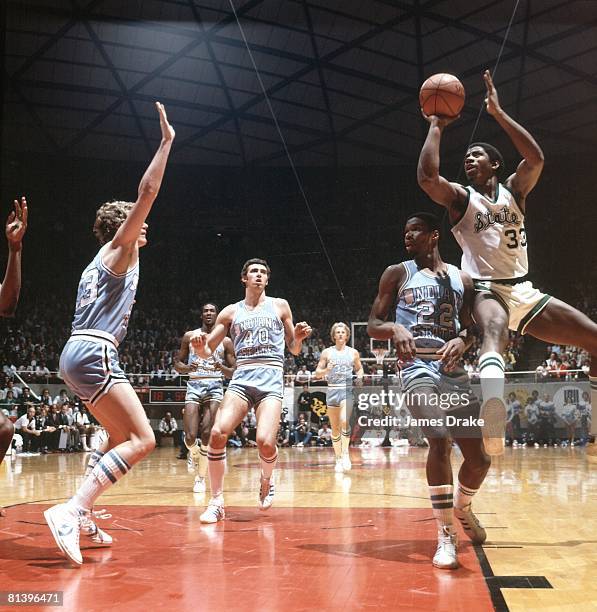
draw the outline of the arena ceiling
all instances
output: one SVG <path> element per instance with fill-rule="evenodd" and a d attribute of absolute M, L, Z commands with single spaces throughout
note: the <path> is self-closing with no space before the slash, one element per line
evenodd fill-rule
<path fill-rule="evenodd" d="M 531 130 L 547 150 L 564 154 L 593 154 L 597 136 L 597 3 L 592 1 L 510 0 L 233 0 L 265 89 L 265 98 L 229 0 L 3 0 L 4 41 L 3 146 L 4 154 L 45 153 L 88 158 L 145 160 L 153 151 L 159 134 L 153 100 L 162 100 L 178 133 L 173 162 L 240 166 L 287 165 L 286 152 L 268 106 L 269 99 L 290 153 L 298 166 L 412 164 L 417 157 L 427 127 L 418 111 L 418 89 L 425 77 L 441 71 L 456 74 L 466 87 L 467 101 L 459 121 L 449 128 L 445 155 L 459 156 L 472 135 L 483 97 L 482 70 L 494 67 L 502 49 L 495 79 L 503 106 Z M 496 135 L 495 124 L 483 115 L 475 134 L 485 140 Z"/>

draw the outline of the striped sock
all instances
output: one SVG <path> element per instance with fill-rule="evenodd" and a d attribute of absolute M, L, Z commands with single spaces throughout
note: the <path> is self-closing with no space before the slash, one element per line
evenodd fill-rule
<path fill-rule="evenodd" d="M 350 441 L 351 433 L 350 429 L 346 430 L 342 430 L 341 435 L 341 453 L 343 454 L 348 453 Z"/>
<path fill-rule="evenodd" d="M 456 491 L 454 499 L 454 507 L 459 509 L 463 509 L 471 504 L 473 496 L 477 493 L 478 489 L 473 489 L 469 487 L 464 486 L 459 480 L 458 485 Z"/>
<path fill-rule="evenodd" d="M 270 478 L 274 468 L 275 468 L 278 457 L 278 451 L 276 446 L 275 450 L 274 455 L 268 458 L 262 456 L 261 452 L 259 452 L 259 456 L 261 464 L 262 477 L 268 479 Z"/>
<path fill-rule="evenodd" d="M 104 453 L 96 449 L 90 456 L 84 473 L 84 478 L 88 477 L 97 464 L 101 459 L 104 455 Z"/>
<path fill-rule="evenodd" d="M 336 458 L 337 459 L 341 458 L 342 454 L 342 450 L 341 435 L 334 437 L 332 434 L 332 443 L 334 451 Z"/>
<path fill-rule="evenodd" d="M 207 450 L 208 468 L 212 494 L 212 498 L 218 498 L 223 496 L 223 485 L 226 462 L 226 448 L 218 449 L 212 447 L 208 445 Z"/>
<path fill-rule="evenodd" d="M 447 484 L 445 485 L 429 486 L 429 490 L 434 516 L 440 529 L 445 527 L 452 528 L 453 520 L 453 485 Z"/>
<path fill-rule="evenodd" d="M 91 510 L 96 499 L 100 496 L 102 492 L 115 483 L 130 470 L 130 466 L 114 448 L 102 457 L 68 503 L 74 505 L 87 511 Z"/>
<path fill-rule="evenodd" d="M 207 451 L 208 447 L 206 445 L 200 444 L 199 455 L 197 466 L 197 473 L 200 478 L 205 478 L 207 473 L 208 463 L 208 456 Z"/>
<path fill-rule="evenodd" d="M 492 398 L 500 398 L 503 402 L 504 396 L 504 379 L 505 363 L 502 357 L 498 352 L 490 351 L 481 355 L 479 361 L 479 371 L 483 403 Z"/>

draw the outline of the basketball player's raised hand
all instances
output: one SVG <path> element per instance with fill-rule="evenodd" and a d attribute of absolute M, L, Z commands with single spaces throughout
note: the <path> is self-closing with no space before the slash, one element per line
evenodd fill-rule
<path fill-rule="evenodd" d="M 312 329 L 307 323 L 303 321 L 296 324 L 294 330 L 294 335 L 295 341 L 301 341 L 305 339 L 311 335 Z"/>
<path fill-rule="evenodd" d="M 172 141 L 175 136 L 175 132 L 173 128 L 169 123 L 167 117 L 166 111 L 164 105 L 159 102 L 156 102 L 156 107 L 158 111 L 160 120 L 160 124 L 162 135 L 162 139 L 166 141 Z"/>
<path fill-rule="evenodd" d="M 448 125 L 460 117 L 460 115 L 454 117 L 435 115 L 426 115 L 422 108 L 421 113 L 425 120 L 429 122 L 430 124 L 435 125 L 441 129 L 445 128 Z"/>
<path fill-rule="evenodd" d="M 440 360 L 443 364 L 443 370 L 448 372 L 454 370 L 465 351 L 465 343 L 463 339 L 459 337 L 450 340 L 443 345 L 436 353 L 441 356 Z"/>
<path fill-rule="evenodd" d="M 200 329 L 192 331 L 189 341 L 195 353 L 201 357 L 205 359 L 209 358 L 211 356 L 212 352 L 207 343 L 207 334 Z"/>
<path fill-rule="evenodd" d="M 491 115 L 494 116 L 501 111 L 498 95 L 496 90 L 489 70 L 486 70 L 483 76 L 487 90 L 486 93 L 485 103 L 487 112 Z"/>
<path fill-rule="evenodd" d="M 416 357 L 416 347 L 413 335 L 403 325 L 395 325 L 392 341 L 396 349 L 397 358 L 402 361 L 410 361 Z"/>
<path fill-rule="evenodd" d="M 10 214 L 7 220 L 5 230 L 6 237 L 9 245 L 9 249 L 13 251 L 19 250 L 27 227 L 28 211 L 27 202 L 25 197 L 21 197 L 20 202 L 18 200 L 14 200 L 14 209 Z"/>

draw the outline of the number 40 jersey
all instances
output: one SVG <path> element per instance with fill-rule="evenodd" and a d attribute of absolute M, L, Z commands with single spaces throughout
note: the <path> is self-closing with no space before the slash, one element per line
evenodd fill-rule
<path fill-rule="evenodd" d="M 112 335 L 117 343 L 121 343 L 126 335 L 129 320 L 135 298 L 139 275 L 139 264 L 122 274 L 116 274 L 105 265 L 102 259 L 102 254 L 107 246 L 103 246 L 82 273 L 78 288 L 76 307 L 71 331 L 88 330 L 99 330 Z"/>
<path fill-rule="evenodd" d="M 457 335 L 461 329 L 458 315 L 463 303 L 464 288 L 459 270 L 453 265 L 447 264 L 448 271 L 445 277 L 437 276 L 427 269 L 419 269 L 414 260 L 403 261 L 406 272 L 406 279 L 398 290 L 395 321 L 410 331 L 414 338 L 417 349 L 417 357 L 424 359 L 439 359 L 435 351 Z"/>

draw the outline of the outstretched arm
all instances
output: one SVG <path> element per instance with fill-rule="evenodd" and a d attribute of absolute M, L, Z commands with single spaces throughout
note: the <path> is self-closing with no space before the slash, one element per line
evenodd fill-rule
<path fill-rule="evenodd" d="M 110 248 L 105 255 L 107 265 L 113 270 L 118 273 L 126 270 L 130 262 L 130 251 L 135 246 L 146 219 L 159 192 L 175 133 L 168 121 L 165 108 L 160 102 L 155 102 L 159 114 L 161 133 L 161 141 L 159 147 L 142 178 L 138 190 L 137 200 L 110 243 Z"/>
<path fill-rule="evenodd" d="M 14 209 L 10 214 L 6 223 L 5 233 L 7 239 L 9 252 L 6 270 L 3 282 L 0 286 L 0 316 L 5 317 L 12 317 L 16 309 L 19 297 L 21 285 L 21 262 L 22 240 L 27 227 L 28 211 L 27 203 L 25 197 L 21 197 L 21 201 L 14 200 Z"/>
<path fill-rule="evenodd" d="M 461 215 L 467 202 L 468 196 L 466 190 L 459 184 L 450 182 L 440 175 L 440 146 L 441 138 L 444 128 L 455 119 L 433 115 L 429 116 L 423 115 L 430 125 L 427 136 L 419 157 L 417 169 L 417 180 L 419 185 L 432 200 L 438 204 L 447 208 L 451 221 L 456 221 Z"/>
<path fill-rule="evenodd" d="M 387 320 L 391 309 L 395 303 L 398 287 L 403 283 L 406 276 L 405 267 L 401 264 L 388 267 L 381 276 L 377 295 L 372 306 L 368 322 L 367 331 L 369 336 L 375 339 L 382 340 L 391 339 L 396 348 L 398 359 L 407 360 L 416 357 L 416 347 L 412 334 L 403 326 Z"/>
<path fill-rule="evenodd" d="M 519 164 L 515 172 L 507 179 L 505 184 L 519 200 L 523 200 L 536 184 L 542 171 L 544 163 L 544 156 L 540 147 L 528 131 L 509 116 L 500 106 L 497 91 L 493 83 L 490 73 L 487 69 L 484 76 L 487 91 L 485 100 L 487 112 L 493 117 L 506 133 L 523 159 Z"/>

